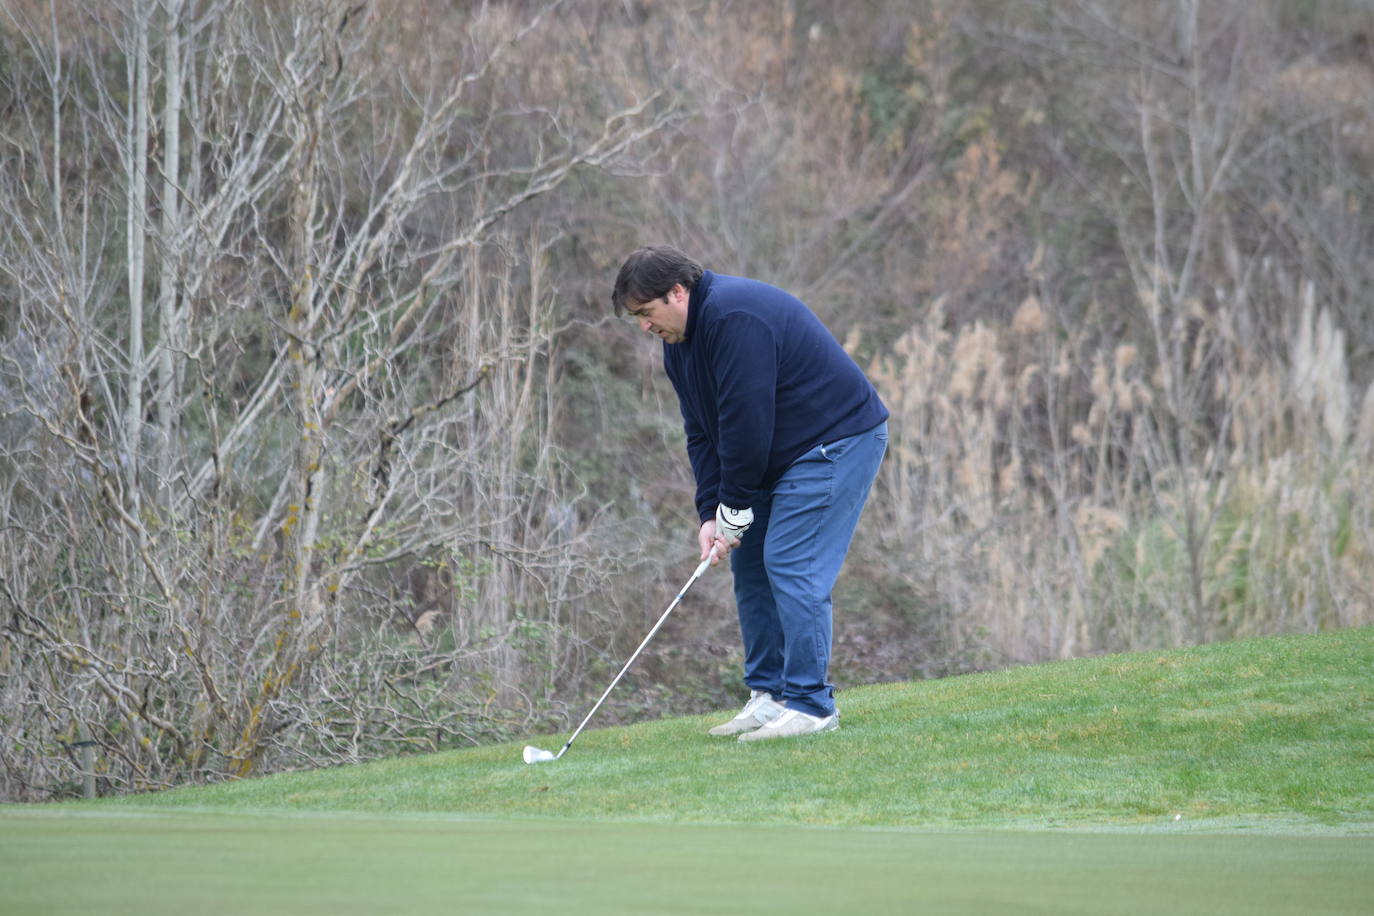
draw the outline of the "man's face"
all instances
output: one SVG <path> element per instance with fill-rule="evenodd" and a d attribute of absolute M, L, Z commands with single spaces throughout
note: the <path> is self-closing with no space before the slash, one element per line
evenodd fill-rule
<path fill-rule="evenodd" d="M 667 343 L 674 344 L 681 343 L 685 338 L 687 322 L 689 295 L 681 284 L 676 284 L 664 297 L 640 304 L 636 307 L 628 310 L 630 315 L 635 319 L 642 330 L 659 337 Z"/>

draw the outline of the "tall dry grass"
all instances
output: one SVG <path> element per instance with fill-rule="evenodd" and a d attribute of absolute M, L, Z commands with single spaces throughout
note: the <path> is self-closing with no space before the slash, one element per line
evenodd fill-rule
<path fill-rule="evenodd" d="M 916 673 L 1031 662 L 1100 652 L 1150 648 L 1235 637 L 1370 624 L 1374 619 L 1368 570 L 1374 541 L 1370 497 L 1374 395 L 1353 389 L 1340 327 L 1309 301 L 1301 311 L 1286 358 L 1262 356 L 1243 336 L 1231 312 L 1197 310 L 1183 373 L 1211 396 L 1188 417 L 1171 414 L 1162 387 L 1167 373 L 1150 368 L 1134 344 L 1084 340 L 1050 320 L 1044 305 L 1031 296 L 1004 327 L 977 323 L 949 331 L 940 300 L 868 370 L 892 411 L 890 448 L 851 565 L 850 598 L 880 607 L 878 581 L 915 606 L 884 611 L 904 617 Z M 1206 523 L 1192 526 L 1205 536 L 1189 539 L 1187 514 Z M 1170 448 L 1179 437 L 1192 440 L 1188 449 Z M 1194 454 L 1191 464 L 1167 457 Z"/>

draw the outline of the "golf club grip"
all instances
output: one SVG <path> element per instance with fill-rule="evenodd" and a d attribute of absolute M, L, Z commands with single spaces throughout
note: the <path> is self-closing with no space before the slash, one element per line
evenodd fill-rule
<path fill-rule="evenodd" d="M 570 746 L 628 670 L 641 652 L 647 645 L 698 578 L 704 573 L 715 556 L 714 547 L 706 559 L 702 561 L 690 578 L 657 621 L 571 736 L 564 747 L 564 752 Z"/>

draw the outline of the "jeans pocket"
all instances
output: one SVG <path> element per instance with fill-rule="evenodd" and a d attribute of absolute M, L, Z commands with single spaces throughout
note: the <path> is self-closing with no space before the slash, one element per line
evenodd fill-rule
<path fill-rule="evenodd" d="M 851 436 L 851 438 L 842 439 L 832 443 L 823 443 L 820 447 L 820 452 L 823 458 L 833 463 L 843 456 L 844 454 L 852 444 L 853 440 Z"/>

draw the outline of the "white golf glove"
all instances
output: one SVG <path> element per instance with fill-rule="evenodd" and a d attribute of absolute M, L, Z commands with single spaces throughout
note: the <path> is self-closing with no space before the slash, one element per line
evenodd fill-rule
<path fill-rule="evenodd" d="M 718 536 L 723 537 L 728 544 L 737 539 L 741 539 L 753 522 L 753 512 L 751 507 L 736 509 L 728 507 L 723 504 L 718 504 L 716 515 L 716 532 Z"/>

